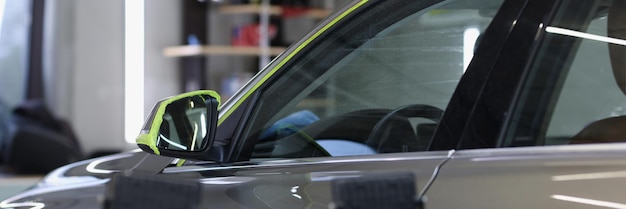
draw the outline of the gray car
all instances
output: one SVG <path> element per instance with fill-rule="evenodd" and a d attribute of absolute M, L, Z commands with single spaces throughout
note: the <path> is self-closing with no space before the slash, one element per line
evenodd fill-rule
<path fill-rule="evenodd" d="M 417 207 L 432 208 L 626 208 L 623 190 L 626 184 L 626 108 L 626 1 L 618 0 L 448 0 L 364 0 L 351 2 L 324 21 L 315 29 L 280 55 L 228 101 L 222 103 L 214 91 L 191 92 L 165 99 L 156 105 L 137 141 L 142 150 L 78 162 L 56 169 L 35 186 L 0 203 L 0 208 L 114 208 L 124 200 L 133 207 L 168 208 L 311 208 L 345 207 L 335 186 L 341 180 L 360 179 L 373 173 L 394 180 L 396 172 L 416 178 L 408 184 Z M 378 202 L 376 195 L 387 195 L 392 192 L 363 189 L 359 194 L 376 194 L 363 201 L 380 208 L 393 208 L 394 198 Z"/>

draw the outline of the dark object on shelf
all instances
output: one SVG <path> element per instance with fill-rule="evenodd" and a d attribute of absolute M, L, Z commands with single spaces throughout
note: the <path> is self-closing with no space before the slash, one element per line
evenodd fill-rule
<path fill-rule="evenodd" d="M 233 46 L 254 46 L 254 47 L 258 46 L 261 40 L 260 31 L 260 25 L 256 23 L 251 24 L 240 26 L 236 26 L 231 30 L 233 30 L 231 40 Z M 277 26 L 270 24 L 267 32 L 268 37 L 271 41 L 276 37 L 277 31 Z"/>
<path fill-rule="evenodd" d="M 421 202 L 416 200 L 417 196 L 415 187 L 416 185 L 415 178 L 412 172 L 387 172 L 365 173 L 358 177 L 337 179 L 333 181 L 331 186 L 332 192 L 332 203 L 331 208 L 338 209 L 420 209 L 424 207 Z"/>
<path fill-rule="evenodd" d="M 15 109 L 6 124 L 7 132 L 7 137 L 0 141 L 0 152 L 4 165 L 18 173 L 37 174 L 45 174 L 60 166 L 83 159 L 83 156 L 80 145 L 69 123 L 55 117 L 51 113 L 40 100 L 29 100 Z"/>

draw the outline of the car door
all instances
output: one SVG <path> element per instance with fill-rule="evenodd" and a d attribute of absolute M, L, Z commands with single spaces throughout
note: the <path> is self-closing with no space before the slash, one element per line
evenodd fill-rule
<path fill-rule="evenodd" d="M 191 178 L 199 178 L 204 188 L 203 205 L 207 207 L 286 208 L 327 208 L 331 200 L 329 182 L 334 179 L 360 176 L 363 172 L 408 170 L 416 174 L 418 190 L 426 187 L 435 169 L 449 158 L 450 150 L 457 146 L 437 142 L 437 149 L 430 150 L 429 146 L 439 140 L 437 134 L 443 133 L 455 135 L 462 133 L 462 128 L 441 130 L 438 125 L 466 121 L 464 109 L 471 110 L 474 103 L 470 102 L 453 105 L 458 109 L 450 113 L 449 101 L 458 101 L 459 91 L 478 97 L 487 78 L 479 75 L 489 73 L 497 56 L 505 41 L 510 29 L 509 19 L 515 19 L 520 13 L 524 2 L 514 1 L 507 2 L 487 0 L 480 3 L 473 1 L 390 1 L 357 1 L 348 5 L 345 13 L 338 14 L 288 51 L 254 79 L 222 108 L 216 142 L 215 160 L 227 163 L 197 162 L 191 161 L 180 167 L 166 168 L 162 174 Z M 474 53 L 481 54 L 480 62 L 471 64 L 477 69 L 475 73 L 463 74 Z M 474 48 L 477 40 L 489 47 Z"/>
<path fill-rule="evenodd" d="M 625 15 L 626 5 L 623 1 L 580 1 L 561 0 L 557 1 L 532 1 L 527 4 L 524 14 L 517 20 L 515 28 L 498 61 L 472 115 L 458 148 L 472 150 L 459 150 L 443 168 L 427 195 L 430 208 L 625 208 L 626 203 L 621 196 L 621 191 L 626 185 L 624 178 L 626 147 L 622 123 L 626 101 L 624 90 L 624 64 L 626 37 Z"/>

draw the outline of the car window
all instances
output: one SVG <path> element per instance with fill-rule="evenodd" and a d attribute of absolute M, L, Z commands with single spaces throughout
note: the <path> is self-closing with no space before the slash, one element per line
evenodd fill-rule
<path fill-rule="evenodd" d="M 468 1 L 418 1 L 410 0 L 400 4 L 393 4 L 382 1 L 366 9 L 375 10 L 366 12 L 344 23 L 338 29 L 318 43 L 304 55 L 285 68 L 269 86 L 263 89 L 245 133 L 246 140 L 257 141 L 251 158 L 279 158 L 325 156 L 338 156 L 421 151 L 426 150 L 436 126 L 473 54 L 474 45 L 480 34 L 488 25 L 501 4 L 500 0 Z"/>
<path fill-rule="evenodd" d="M 623 60 L 626 55 L 624 51 L 626 34 L 626 7 L 623 1 L 612 1 L 597 0 L 595 1 L 563 1 L 553 20 L 545 26 L 545 35 L 534 60 L 531 65 L 528 79 L 523 90 L 507 136 L 503 142 L 502 146 L 524 146 L 616 142 L 624 141 L 626 135 L 622 135 L 620 124 L 626 114 L 626 104 L 625 85 L 626 66 Z"/>

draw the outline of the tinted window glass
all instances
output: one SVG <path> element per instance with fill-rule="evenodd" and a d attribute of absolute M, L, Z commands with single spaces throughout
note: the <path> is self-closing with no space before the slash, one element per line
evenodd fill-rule
<path fill-rule="evenodd" d="M 295 61 L 267 88 L 262 93 L 247 132 L 248 140 L 258 140 L 252 157 L 291 157 L 336 156 L 419 151 L 426 150 L 440 117 L 447 105 L 473 53 L 474 44 L 480 34 L 487 26 L 500 5 L 500 1 L 465 2 L 461 1 L 447 1 L 443 3 L 411 0 L 403 4 L 381 1 L 353 20 L 340 26 L 341 28 L 318 44 L 302 58 Z"/>
<path fill-rule="evenodd" d="M 524 88 L 519 107 L 514 116 L 508 136 L 504 142 L 503 146 L 520 146 L 615 142 L 626 140 L 626 132 L 622 136 L 620 124 L 625 124 L 626 106 L 625 84 L 626 66 L 624 62 L 626 55 L 625 49 L 626 27 L 626 4 L 619 1 L 599 1 L 564 1 L 554 19 L 545 29 L 546 33 L 535 60 L 532 65 L 527 84 Z"/>

